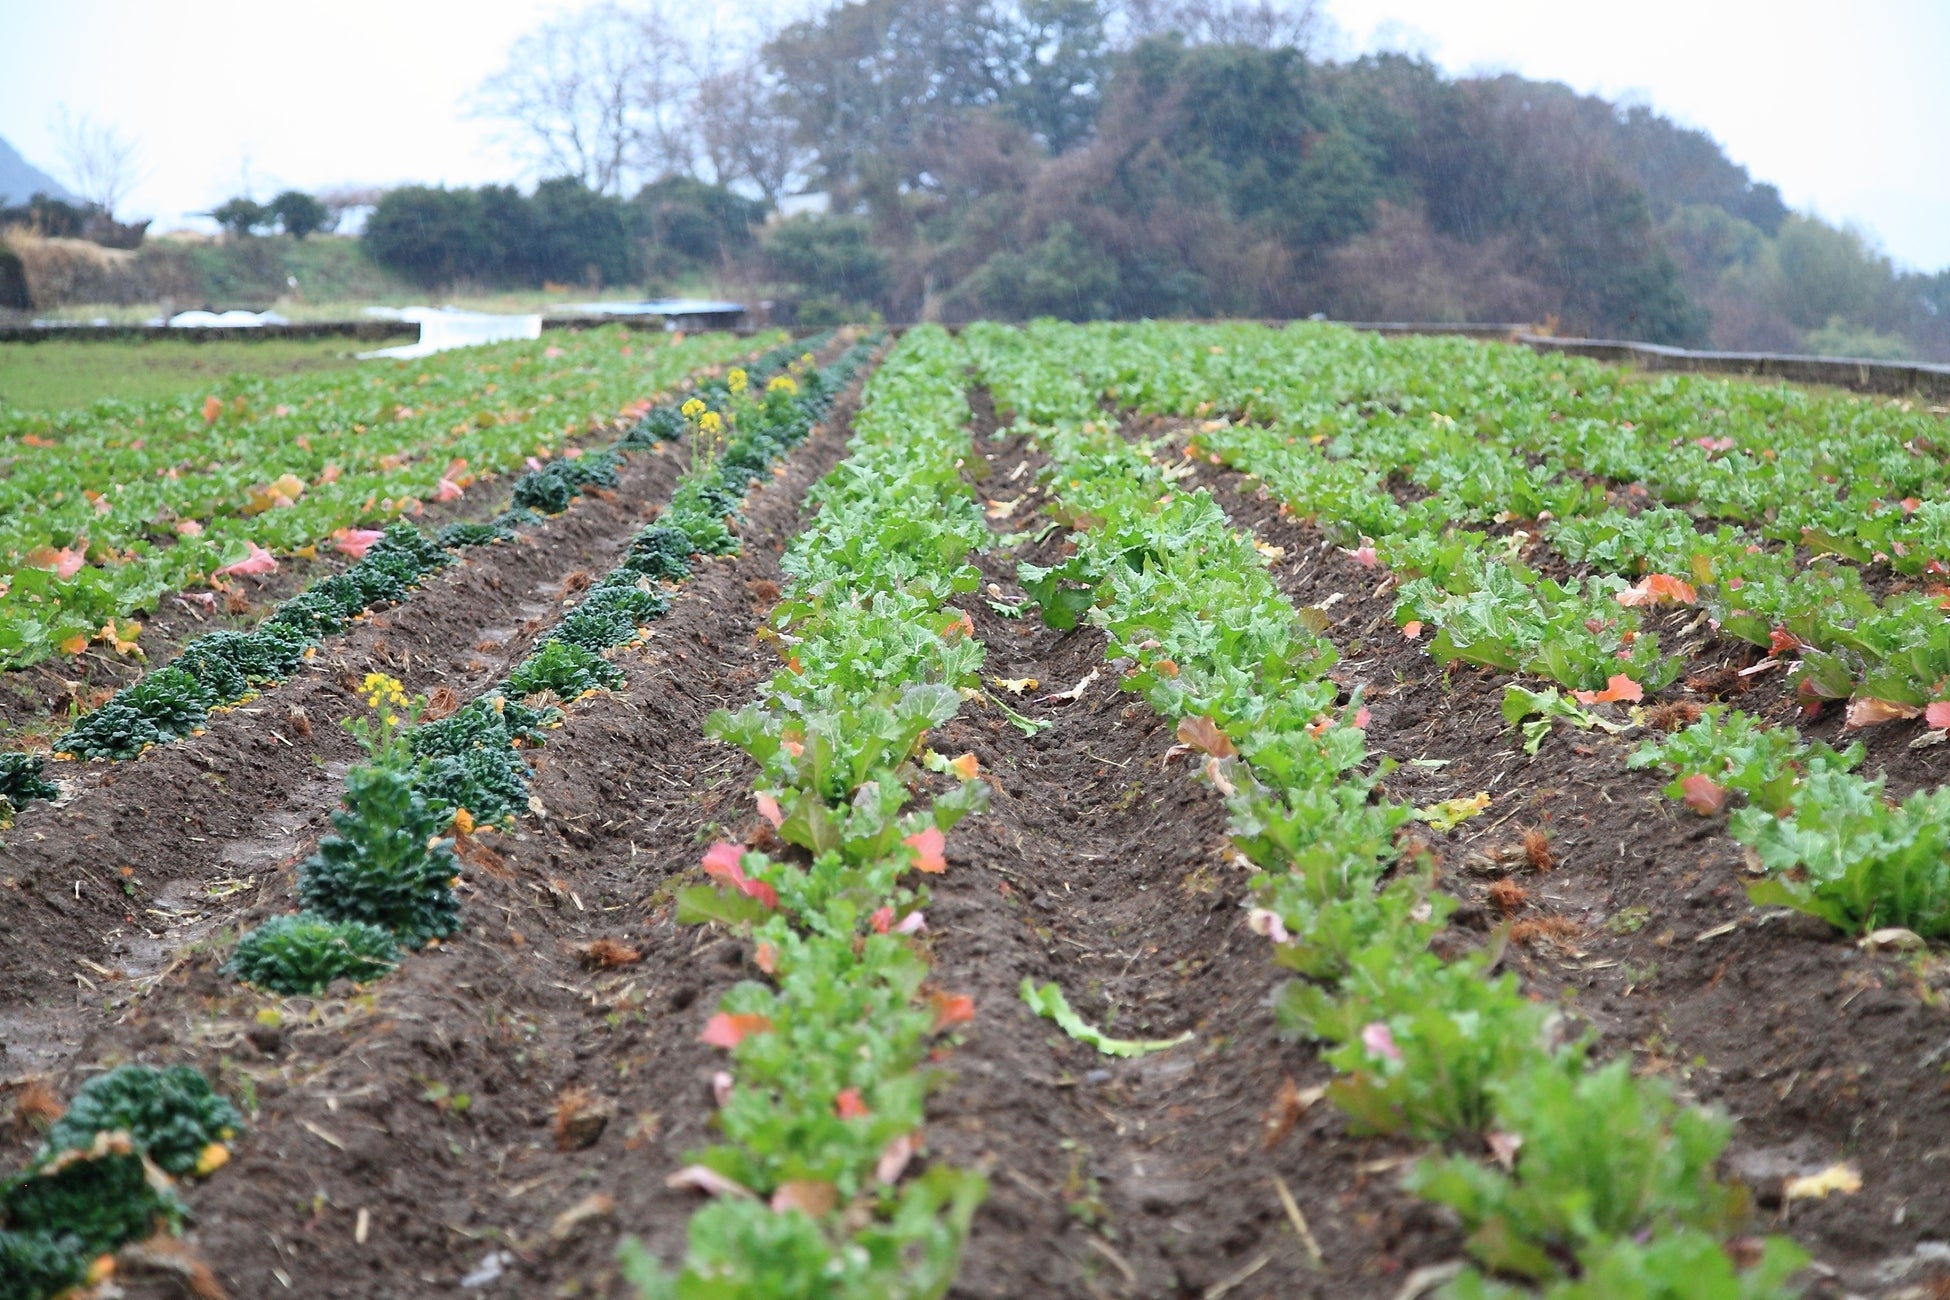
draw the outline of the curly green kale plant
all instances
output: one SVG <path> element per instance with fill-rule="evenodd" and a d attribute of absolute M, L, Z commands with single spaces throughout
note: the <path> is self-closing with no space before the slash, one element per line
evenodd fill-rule
<path fill-rule="evenodd" d="M 391 934 L 376 926 L 356 921 L 334 920 L 311 912 L 277 917 L 243 936 L 224 971 L 245 982 L 283 995 L 317 995 L 336 979 L 344 978 L 359 982 L 375 979 L 391 970 L 396 962 L 396 945 Z"/>
<path fill-rule="evenodd" d="M 0 1229 L 0 1300 L 39 1300 L 60 1293 L 84 1280 L 90 1261 L 82 1243 L 75 1236 L 44 1231 L 13 1231 Z"/>
<path fill-rule="evenodd" d="M 363 684 L 365 701 L 374 710 L 374 719 L 351 719 L 346 725 L 366 747 L 372 759 L 348 771 L 342 809 L 332 815 L 337 834 L 326 837 L 298 870 L 300 907 L 333 920 L 364 922 L 391 931 L 402 946 L 413 950 L 459 929 L 459 907 L 451 885 L 460 872 L 449 841 L 439 838 L 451 819 L 448 812 L 428 802 L 414 784 L 417 763 L 405 735 L 418 716 L 419 702 L 409 698 L 397 679 L 370 673 Z"/>
<path fill-rule="evenodd" d="M 155 1179 L 129 1136 L 111 1133 L 99 1135 L 87 1151 L 61 1151 L 44 1158 L 0 1188 L 0 1214 L 10 1231 L 72 1237 L 90 1257 L 116 1249 L 126 1241 L 149 1235 L 159 1223 L 172 1228 L 180 1222 L 184 1208 L 163 1179 Z"/>
<path fill-rule="evenodd" d="M 202 1073 L 185 1064 L 164 1069 L 128 1064 L 91 1079 L 78 1091 L 63 1116 L 50 1129 L 47 1141 L 48 1151 L 87 1150 L 100 1132 L 128 1132 L 137 1148 L 165 1172 L 179 1176 L 195 1173 L 207 1147 L 233 1138 L 242 1125 L 242 1117 L 228 1100 L 216 1093 Z"/>

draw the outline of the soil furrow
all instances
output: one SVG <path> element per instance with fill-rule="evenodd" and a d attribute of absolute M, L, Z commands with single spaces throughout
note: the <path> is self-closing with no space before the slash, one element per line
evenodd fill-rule
<path fill-rule="evenodd" d="M 929 914 L 943 983 L 975 992 L 979 1014 L 949 1066 L 957 1079 L 931 1107 L 931 1143 L 942 1156 L 989 1169 L 992 1197 L 977 1217 L 956 1296 L 1197 1296 L 1234 1278 L 1230 1296 L 1373 1296 L 1407 1254 L 1420 1261 L 1454 1240 L 1429 1240 L 1434 1216 L 1391 1191 L 1388 1174 L 1358 1167 L 1395 1147 L 1351 1140 L 1325 1106 L 1268 1130 L 1281 1090 L 1324 1082 L 1328 1072 L 1310 1053 L 1278 1039 L 1267 999 L 1280 978 L 1244 921 L 1245 875 L 1228 852 L 1224 803 L 1181 759 L 1166 763 L 1173 728 L 1137 699 L 1122 694 L 1097 631 L 1051 632 L 1033 613 L 1012 621 L 981 600 L 967 601 L 989 653 L 986 676 L 1040 681 L 1011 704 L 1055 725 L 1031 738 L 985 708 L 942 728 L 935 746 L 974 749 L 996 790 L 990 811 L 957 827 Z M 1103 1056 L 1032 1016 L 1017 995 L 1022 978 L 1057 981 L 1082 1017 L 1121 1037 L 1166 1038 L 1190 1029 L 1193 1042 L 1133 1061 Z M 981 491 L 1003 501 L 1022 494 L 1046 461 L 1021 439 L 980 443 L 990 470 Z M 989 594 L 1016 601 L 1015 560 L 1055 563 L 1060 538 L 982 558 Z M 1283 1209 L 1275 1179 L 1283 1181 L 1326 1254 L 1318 1267 Z M 1031 495 L 994 527 L 1038 530 L 1043 522 Z M 1049 701 L 1096 673 L 1078 700 Z"/>
<path fill-rule="evenodd" d="M 545 810 L 508 835 L 476 835 L 463 888 L 466 929 L 360 994 L 280 1003 L 243 990 L 218 972 L 219 952 L 197 951 L 148 998 L 85 1043 L 82 1060 L 185 1056 L 259 1109 L 230 1169 L 192 1190 L 193 1241 L 234 1293 L 372 1297 L 449 1294 L 463 1276 L 501 1275 L 500 1293 L 622 1294 L 613 1258 L 619 1236 L 633 1231 L 668 1258 L 680 1251 L 694 1199 L 662 1183 L 706 1137 L 716 1053 L 695 1040 L 705 1012 L 744 971 L 746 945 L 713 930 L 675 926 L 669 902 L 677 876 L 693 868 L 714 826 L 752 820 L 744 757 L 703 737 L 709 711 L 745 700 L 774 662 L 753 636 L 778 588 L 778 553 L 803 522 L 803 493 L 843 452 L 845 403 L 749 498 L 740 556 L 702 561 L 644 647 L 616 656 L 629 684 L 577 706 L 533 760 L 533 791 Z M 289 907 L 291 873 L 282 870 L 236 924 Z"/>

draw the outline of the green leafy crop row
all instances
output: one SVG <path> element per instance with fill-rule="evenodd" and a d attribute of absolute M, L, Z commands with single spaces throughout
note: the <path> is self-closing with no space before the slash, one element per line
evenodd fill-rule
<path fill-rule="evenodd" d="M 187 588 L 259 549 L 276 554 L 319 544 L 342 527 L 389 521 L 422 501 L 451 498 L 475 475 L 507 472 L 595 428 L 636 423 L 654 393 L 701 366 L 724 362 L 752 345 L 729 335 L 695 335 L 675 343 L 611 328 L 462 350 L 414 362 L 377 362 L 353 370 L 272 380 L 232 377 L 207 396 L 132 404 L 112 401 L 52 415 L 0 411 L 0 670 L 29 665 L 178 589 Z"/>
<path fill-rule="evenodd" d="M 1370 760 L 1360 699 L 1343 699 L 1326 675 L 1336 656 L 1275 587 L 1261 555 L 1202 490 L 1188 492 L 1099 420 L 1100 386 L 1079 377 L 1075 329 L 973 325 L 964 335 L 1000 410 L 1012 411 L 1049 454 L 1053 513 L 1074 525 L 1075 556 L 1056 571 L 1023 565 L 1022 580 L 1057 627 L 1086 618 L 1107 633 L 1110 657 L 1126 664 L 1124 684 L 1169 719 L 1228 801 L 1235 845 L 1258 868 L 1253 926 L 1275 940 L 1276 960 L 1300 973 L 1276 1006 L 1289 1032 L 1327 1044 L 1326 1058 L 1341 1073 L 1327 1093 L 1357 1129 L 1506 1152 L 1496 1166 L 1460 1156 L 1424 1159 L 1410 1171 L 1409 1187 L 1456 1209 L 1470 1233 L 1469 1250 L 1488 1271 L 1547 1284 L 1551 1296 L 1776 1295 L 1806 1257 L 1788 1241 L 1769 1242 L 1763 1262 L 1742 1274 L 1719 1246 L 1744 1223 L 1744 1197 L 1712 1173 L 1728 1132 L 1724 1118 L 1679 1104 L 1663 1080 L 1634 1078 L 1624 1062 L 1591 1070 L 1583 1041 L 1564 1042 L 1550 1008 L 1532 1001 L 1481 952 L 1447 963 L 1428 949 L 1454 902 L 1435 891 L 1428 866 L 1400 852 L 1398 834 L 1412 810 L 1375 797 L 1387 764 Z M 1503 1294 L 1503 1289 L 1472 1272 L 1453 1286 L 1456 1295 Z"/>
<path fill-rule="evenodd" d="M 1754 904 L 1786 906 L 1818 917 L 1852 935 L 1899 927 L 1929 940 L 1950 937 L 1950 789 L 1918 791 L 1899 803 L 1885 797 L 1883 778 L 1868 779 L 1853 773 L 1865 754 L 1859 743 L 1840 753 L 1819 742 L 1802 743 L 1793 728 L 1764 728 L 1746 714 L 1712 706 L 1698 722 L 1661 740 L 1648 741 L 1628 760 L 1633 767 L 1664 767 L 1676 776 L 1665 792 L 1707 815 L 1718 811 L 1733 793 L 1745 799 L 1728 820 L 1731 836 L 1751 848 L 1768 875 L 1747 890 Z"/>
<path fill-rule="evenodd" d="M 624 1248 L 625 1271 L 646 1297 L 937 1297 L 952 1283 L 970 1220 L 987 1187 L 980 1175 L 939 1166 L 902 1179 L 918 1147 L 934 1037 L 973 1013 L 967 999 L 927 990 L 927 961 L 911 936 L 923 929 L 924 892 L 906 883 L 912 872 L 943 871 L 943 832 L 983 804 L 985 788 L 969 774 L 921 810 L 907 809 L 928 729 L 954 715 L 983 658 L 947 599 L 976 585 L 967 555 L 988 533 L 958 470 L 968 451 L 961 349 L 936 327 L 912 330 L 870 380 L 846 460 L 813 490 L 820 513 L 782 560 L 792 585 L 770 623 L 789 656 L 755 705 L 712 717 L 710 731 L 747 751 L 761 767 L 756 799 L 789 849 L 767 854 L 720 842 L 704 858 L 712 883 L 680 893 L 679 919 L 749 926 L 763 980 L 732 988 L 704 1030 L 704 1040 L 731 1052 L 730 1084 L 715 1122 L 723 1140 L 691 1155 L 690 1181 L 726 1192 L 692 1218 L 687 1256 L 673 1275 L 633 1242 Z"/>

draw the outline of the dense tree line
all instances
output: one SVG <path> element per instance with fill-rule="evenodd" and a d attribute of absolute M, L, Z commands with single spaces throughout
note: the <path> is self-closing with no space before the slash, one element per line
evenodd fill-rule
<path fill-rule="evenodd" d="M 1391 53 L 1338 62 L 1309 54 L 1312 9 L 1258 0 L 845 0 L 727 55 L 722 40 L 680 58 L 662 10 L 606 4 L 537 32 L 519 78 L 495 85 L 497 108 L 533 134 L 540 157 L 571 173 L 525 196 L 511 189 L 393 191 L 367 229 L 374 256 L 422 281 L 630 283 L 709 268 L 724 285 L 769 291 L 823 314 L 878 311 L 893 319 L 1053 316 L 1248 315 L 1555 322 L 1560 330 L 1691 344 L 1950 356 L 1950 275 L 1899 274 L 1857 235 L 1793 213 L 1707 137 L 1657 115 L 1518 77 L 1449 79 L 1427 62 Z M 768 206 L 795 188 L 824 192 L 830 214 L 759 224 Z M 618 43 L 652 36 L 640 59 L 617 56 Z M 542 75 L 544 65 L 573 67 L 573 85 Z M 662 177 L 622 199 L 630 174 Z"/>

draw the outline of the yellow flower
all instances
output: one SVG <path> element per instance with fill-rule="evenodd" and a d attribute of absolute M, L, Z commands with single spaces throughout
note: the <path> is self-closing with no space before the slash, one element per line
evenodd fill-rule
<path fill-rule="evenodd" d="M 694 420 L 707 410 L 706 404 L 700 399 L 693 397 L 681 405 L 680 412 L 685 418 Z"/>
<path fill-rule="evenodd" d="M 736 394 L 743 392 L 748 385 L 748 374 L 743 368 L 734 368 L 729 371 L 726 380 L 727 387 L 731 393 Z"/>
<path fill-rule="evenodd" d="M 384 674 L 368 673 L 362 681 L 361 693 L 368 705 L 376 710 L 383 704 L 406 705 L 408 699 L 402 683 L 398 680 Z"/>
<path fill-rule="evenodd" d="M 781 374 L 774 377 L 767 383 L 767 391 L 778 391 L 790 394 L 798 392 L 798 386 L 795 380 L 788 375 Z"/>
<path fill-rule="evenodd" d="M 715 434 L 721 431 L 723 424 L 721 416 L 716 412 L 706 411 L 699 420 L 699 427 L 702 432 L 709 434 Z"/>

